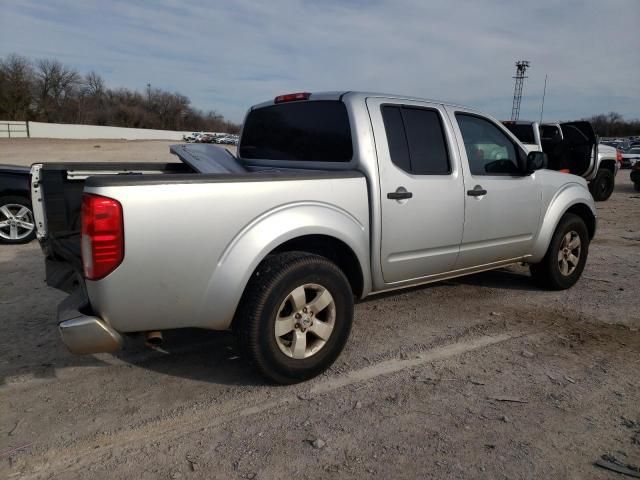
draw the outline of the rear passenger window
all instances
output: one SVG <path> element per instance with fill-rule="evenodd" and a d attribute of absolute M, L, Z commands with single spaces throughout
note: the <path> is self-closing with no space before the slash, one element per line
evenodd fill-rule
<path fill-rule="evenodd" d="M 398 167 L 407 172 L 419 175 L 445 175 L 451 172 L 450 165 L 444 132 L 439 113 L 435 110 L 402 106 L 393 106 L 387 105 L 382 107 L 382 113 L 392 162 Z"/>

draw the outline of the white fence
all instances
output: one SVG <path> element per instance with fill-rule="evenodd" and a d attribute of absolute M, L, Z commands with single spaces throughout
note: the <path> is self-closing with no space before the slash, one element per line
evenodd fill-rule
<path fill-rule="evenodd" d="M 115 139 L 138 140 L 182 140 L 183 136 L 193 132 L 183 131 L 174 131 L 130 128 L 86 125 L 45 123 L 41 122 L 24 122 L 4 121 L 0 120 L 0 138 L 24 138 L 28 137 L 35 138 L 80 139 Z"/>
<path fill-rule="evenodd" d="M 0 121 L 0 138 L 25 138 L 29 137 L 29 122 L 19 121 Z"/>

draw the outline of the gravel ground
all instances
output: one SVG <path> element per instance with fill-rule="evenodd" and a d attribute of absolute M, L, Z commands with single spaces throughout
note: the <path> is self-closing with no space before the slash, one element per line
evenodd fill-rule
<path fill-rule="evenodd" d="M 327 373 L 305 384 L 287 387 L 266 386 L 238 356 L 230 334 L 192 330 L 168 332 L 164 352 L 145 349 L 139 341 L 131 341 L 115 355 L 73 356 L 63 348 L 55 328 L 55 307 L 65 295 L 45 286 L 42 257 L 37 244 L 0 247 L 0 478 L 190 479 L 211 478 L 350 478 L 597 479 L 624 478 L 592 465 L 602 454 L 609 454 L 626 463 L 640 465 L 640 317 L 636 307 L 640 268 L 640 200 L 623 169 L 612 199 L 599 205 L 599 227 L 582 280 L 566 292 L 547 292 L 534 287 L 525 268 L 518 266 L 374 298 L 357 304 L 353 333 L 344 353 Z M 71 141 L 37 142 L 30 151 L 27 142 L 0 142 L 0 163 L 96 158 L 95 151 L 112 151 L 102 160 L 172 160 L 163 150 L 170 142 L 75 142 Z"/>

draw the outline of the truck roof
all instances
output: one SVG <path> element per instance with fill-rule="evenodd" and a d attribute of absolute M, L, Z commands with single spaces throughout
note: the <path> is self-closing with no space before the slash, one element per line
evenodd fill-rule
<path fill-rule="evenodd" d="M 374 97 L 388 98 L 397 100 L 416 101 L 434 103 L 471 110 L 476 110 L 462 105 L 444 101 L 413 96 L 377 92 L 357 91 L 322 91 L 320 92 L 310 92 L 310 97 L 308 101 L 329 100 L 341 100 L 345 97 L 349 97 L 349 99 L 354 100 L 364 99 Z M 275 104 L 275 96 L 274 99 L 263 102 L 252 106 L 250 110 L 269 106 Z"/>

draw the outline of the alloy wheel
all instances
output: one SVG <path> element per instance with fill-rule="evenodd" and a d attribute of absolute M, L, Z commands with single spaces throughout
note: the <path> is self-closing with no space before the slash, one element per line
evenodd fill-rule
<path fill-rule="evenodd" d="M 580 259 L 581 249 L 581 242 L 580 237 L 576 231 L 569 231 L 563 238 L 558 253 L 558 264 L 560 272 L 563 276 L 569 276 L 574 272 L 578 265 Z"/>
<path fill-rule="evenodd" d="M 26 205 L 14 204 L 11 203 L 0 206 L 0 238 L 8 240 L 22 240 L 32 234 L 35 228 L 35 224 L 31 210 Z"/>
<path fill-rule="evenodd" d="M 336 316 L 336 307 L 335 302 L 330 292 L 322 286 L 317 284 L 304 284 L 290 292 L 280 306 L 275 323 L 275 338 L 280 351 L 290 358 L 299 359 L 305 359 L 315 354 L 325 346 L 331 335 L 334 328 Z"/>

